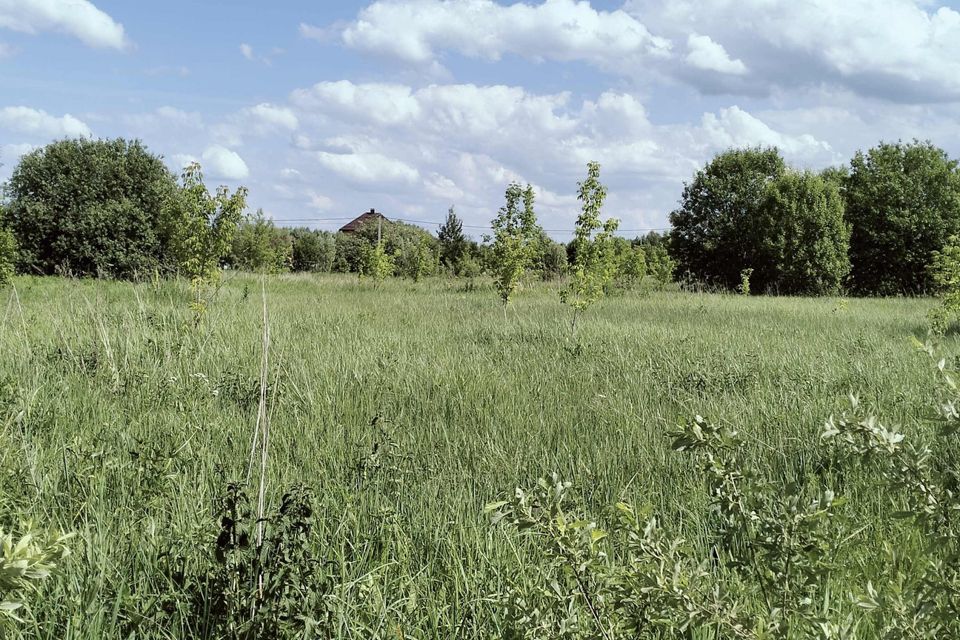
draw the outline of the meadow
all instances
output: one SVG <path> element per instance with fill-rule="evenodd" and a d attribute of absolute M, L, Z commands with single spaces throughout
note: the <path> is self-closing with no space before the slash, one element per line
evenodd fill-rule
<path fill-rule="evenodd" d="M 577 509 L 600 518 L 617 501 L 648 505 L 696 546 L 709 535 L 704 481 L 692 459 L 672 451 L 668 431 L 699 414 L 740 432 L 759 471 L 774 480 L 815 477 L 825 454 L 819 436 L 828 417 L 849 408 L 848 394 L 905 431 L 928 429 L 936 375 L 929 357 L 910 344 L 912 336 L 924 340 L 930 300 L 750 297 L 673 291 L 628 291 L 609 297 L 586 312 L 571 336 L 570 309 L 560 304 L 556 283 L 528 283 L 504 314 L 492 286 L 451 280 L 363 282 L 349 276 L 280 275 L 264 280 L 270 340 L 267 399 L 270 429 L 264 496 L 268 512 L 305 488 L 310 496 L 309 569 L 280 594 L 314 617 L 304 623 L 316 638 L 497 638 L 508 634 L 497 595 L 516 577 L 535 573 L 541 560 L 535 546 L 492 524 L 483 506 L 554 472 L 572 483 Z M 213 637 L 209 571 L 231 485 L 247 477 L 260 396 L 263 318 L 260 276 L 228 274 L 199 323 L 189 307 L 190 286 L 179 282 L 139 283 L 20 277 L 0 293 L 0 524 L 9 529 L 28 519 L 41 528 L 75 533 L 63 569 L 44 583 L 10 637 L 71 639 Z M 844 487 L 859 509 L 887 509 L 866 473 L 849 473 Z M 958 350 L 951 336 L 942 347 L 948 355 Z"/>

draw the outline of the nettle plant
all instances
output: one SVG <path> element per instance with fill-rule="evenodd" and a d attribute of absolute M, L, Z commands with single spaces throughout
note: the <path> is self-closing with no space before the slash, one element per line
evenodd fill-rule
<path fill-rule="evenodd" d="M 614 242 L 614 236 L 620 221 L 612 217 L 602 222 L 600 217 L 603 204 L 607 195 L 607 189 L 599 182 L 600 164 L 591 161 L 588 165 L 588 178 L 580 183 L 578 197 L 583 206 L 575 226 L 574 239 L 575 259 L 570 271 L 571 278 L 568 286 L 561 291 L 561 300 L 572 308 L 571 332 L 575 331 L 579 316 L 605 294 L 606 289 L 617 273 L 619 265 Z"/>
<path fill-rule="evenodd" d="M 505 204 L 491 223 L 493 231 L 492 260 L 492 268 L 496 287 L 506 314 L 506 307 L 510 302 L 526 270 L 532 266 L 535 257 L 540 233 L 534 209 L 534 189 L 528 184 L 524 189 L 519 183 L 510 183 L 505 194 Z"/>
<path fill-rule="evenodd" d="M 672 434 L 674 450 L 693 454 L 709 495 L 708 522 L 712 523 L 707 545 L 694 546 L 663 529 L 651 510 L 618 503 L 608 528 L 576 513 L 569 484 L 554 476 L 529 491 L 517 489 L 512 499 L 487 505 L 493 521 L 529 536 L 544 561 L 537 560 L 533 569 L 520 569 L 495 596 L 510 637 L 527 639 L 712 638 L 792 639 L 809 638 L 960 638 L 960 498 L 960 393 L 955 376 L 940 360 L 939 440 L 917 443 L 863 411 L 854 399 L 852 413 L 829 419 L 821 436 L 838 464 L 874 470 L 878 483 L 876 490 L 900 506 L 899 510 L 854 510 L 829 489 L 792 482 L 773 482 L 758 475 L 744 441 L 733 431 L 697 416 Z M 866 529 L 901 532 L 905 540 L 884 544 L 880 563 L 873 544 L 851 548 Z"/>

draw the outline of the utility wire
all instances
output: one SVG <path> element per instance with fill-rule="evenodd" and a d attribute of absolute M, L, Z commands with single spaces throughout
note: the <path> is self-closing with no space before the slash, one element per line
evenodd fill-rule
<path fill-rule="evenodd" d="M 356 217 L 333 217 L 329 218 L 302 218 L 279 220 L 274 220 L 274 222 L 279 224 L 296 223 L 320 223 L 346 221 L 350 221 L 356 219 Z M 389 221 L 411 224 L 428 225 L 440 227 L 445 223 L 442 222 L 399 218 L 395 218 Z M 618 229 L 619 232 L 633 233 L 652 232 L 662 232 L 669 231 L 671 227 L 649 227 L 645 228 Z M 483 226 L 462 224 L 463 229 L 482 230 L 493 230 L 489 225 Z M 543 229 L 543 231 L 550 233 L 565 233 L 572 234 L 575 230 L 567 229 Z"/>

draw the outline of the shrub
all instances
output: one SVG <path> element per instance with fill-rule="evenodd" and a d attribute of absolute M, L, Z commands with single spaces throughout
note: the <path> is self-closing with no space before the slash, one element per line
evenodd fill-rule
<path fill-rule="evenodd" d="M 951 324 L 960 318 L 960 238 L 952 235 L 942 250 L 934 252 L 930 269 L 931 277 L 941 295 L 941 304 L 930 311 L 931 330 L 936 334 L 944 334 Z"/>
<path fill-rule="evenodd" d="M 336 254 L 336 243 L 335 236 L 329 232 L 305 229 L 293 229 L 290 233 L 293 239 L 292 246 L 291 267 L 293 271 L 328 272 L 333 271 Z"/>
<path fill-rule="evenodd" d="M 164 231 L 161 217 L 176 189 L 175 179 L 158 156 L 153 155 L 139 141 L 74 139 L 55 142 L 24 156 L 15 169 L 5 190 L 9 203 L 6 223 L 15 236 L 19 247 L 18 267 L 21 271 L 42 274 L 66 273 L 78 276 L 104 276 L 128 278 L 170 267 L 169 238 Z"/>
<path fill-rule="evenodd" d="M 253 215 L 247 216 L 240 224 L 234 236 L 228 261 L 233 268 L 254 272 L 279 273 L 290 270 L 291 264 L 293 239 L 287 230 L 277 228 L 271 220 L 266 220 L 261 209 Z"/>
<path fill-rule="evenodd" d="M 387 253 L 382 242 L 374 244 L 365 243 L 361 251 L 361 261 L 359 273 L 361 278 L 371 278 L 374 282 L 378 283 L 395 273 L 396 265 L 393 256 Z"/>

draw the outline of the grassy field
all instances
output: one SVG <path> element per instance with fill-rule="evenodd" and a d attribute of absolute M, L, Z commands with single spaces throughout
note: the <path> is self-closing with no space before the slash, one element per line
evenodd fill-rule
<path fill-rule="evenodd" d="M 703 533 L 704 490 L 690 460 L 671 451 L 666 431 L 698 413 L 739 429 L 756 453 L 756 465 L 772 478 L 802 478 L 814 473 L 822 452 L 817 438 L 827 417 L 845 409 L 850 392 L 889 421 L 914 429 L 931 410 L 933 373 L 929 359 L 909 345 L 911 336 L 924 337 L 928 300 L 750 298 L 673 292 L 619 295 L 588 311 L 571 340 L 568 309 L 560 305 L 555 285 L 537 284 L 522 292 L 505 317 L 491 289 L 466 290 L 457 281 L 387 282 L 378 289 L 348 277 L 278 276 L 266 280 L 270 330 L 271 429 L 266 498 L 271 509 L 294 484 L 308 486 L 314 495 L 316 552 L 335 585 L 326 597 L 334 614 L 326 624 L 328 637 L 500 638 L 501 615 L 492 597 L 514 573 L 537 564 L 537 554 L 488 523 L 483 505 L 554 471 L 573 482 L 584 510 L 599 515 L 618 499 L 650 504 L 694 542 Z M 245 478 L 259 399 L 262 317 L 260 280 L 252 276 L 230 276 L 195 329 L 186 286 L 22 278 L 0 293 L 0 522 L 8 527 L 28 518 L 45 528 L 76 532 L 64 572 L 43 584 L 21 633 L 40 638 L 194 637 L 200 627 L 181 592 L 178 570 L 203 574 L 202 556 L 218 536 L 215 506 L 230 481 Z"/>

